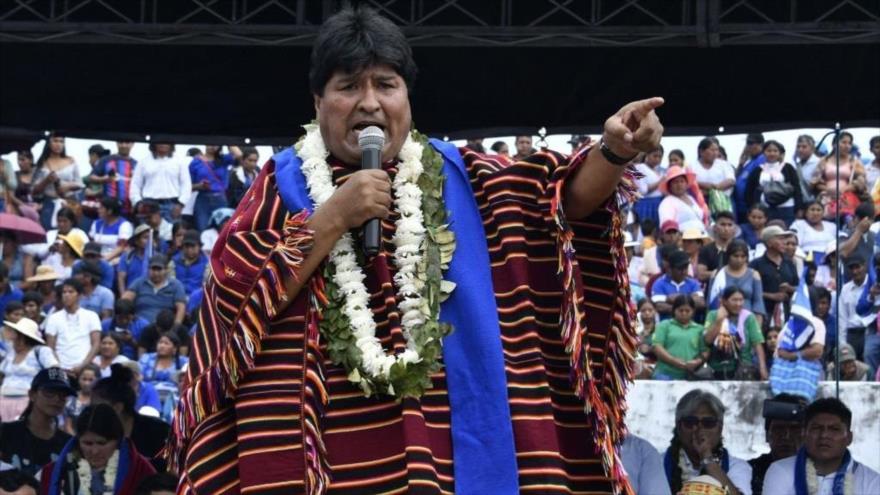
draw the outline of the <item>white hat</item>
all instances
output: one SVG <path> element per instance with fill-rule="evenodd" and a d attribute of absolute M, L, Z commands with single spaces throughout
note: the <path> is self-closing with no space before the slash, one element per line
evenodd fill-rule
<path fill-rule="evenodd" d="M 12 329 L 23 335 L 36 341 L 45 346 L 45 340 L 40 336 L 38 323 L 28 318 L 23 318 L 14 324 L 13 322 L 4 320 L 3 325 Z"/>

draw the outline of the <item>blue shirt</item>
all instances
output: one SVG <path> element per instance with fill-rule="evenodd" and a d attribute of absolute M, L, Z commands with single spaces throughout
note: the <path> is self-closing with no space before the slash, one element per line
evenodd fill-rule
<path fill-rule="evenodd" d="M 103 259 L 98 259 L 101 269 L 101 279 L 99 283 L 102 286 L 112 290 L 114 286 L 114 277 L 115 269 L 110 263 Z M 77 260 L 72 267 L 72 273 L 78 273 L 78 268 L 83 261 L 81 260 Z"/>
<path fill-rule="evenodd" d="M 649 493 L 653 495 L 670 495 L 670 489 L 667 481 L 662 459 L 658 451 L 646 440 L 629 432 L 620 448 L 620 454 L 622 462 L 628 474 L 630 483 L 635 493 Z"/>
<path fill-rule="evenodd" d="M 164 285 L 157 289 L 150 282 L 147 277 L 143 277 L 136 280 L 127 289 L 135 293 L 135 315 L 148 321 L 155 321 L 158 313 L 164 309 L 175 311 L 175 304 L 179 302 L 185 304 L 187 299 L 183 286 L 180 282 L 174 279 L 168 279 Z"/>
<path fill-rule="evenodd" d="M 112 331 L 119 333 L 130 333 L 135 343 L 136 344 L 132 345 L 124 342 L 120 353 L 133 360 L 137 360 L 137 351 L 136 346 L 141 337 L 144 328 L 150 324 L 147 320 L 134 316 L 127 327 L 120 327 L 116 322 L 115 318 L 107 318 L 102 321 L 102 333 L 105 334 Z"/>
<path fill-rule="evenodd" d="M 652 301 L 657 302 L 666 302 L 669 295 L 702 295 L 702 289 L 700 284 L 695 278 L 687 277 L 680 283 L 674 282 L 668 274 L 664 274 L 654 282 L 652 290 Z"/>
<path fill-rule="evenodd" d="M 738 223 L 742 223 L 746 222 L 748 210 L 751 205 L 746 205 L 746 190 L 749 177 L 754 170 L 766 161 L 766 159 L 763 153 L 745 163 L 736 179 L 734 187 L 734 196 L 736 212 Z"/>
<path fill-rule="evenodd" d="M 197 290 L 202 286 L 204 278 L 204 274 L 209 261 L 207 256 L 203 252 L 199 251 L 199 256 L 196 261 L 187 265 L 182 252 L 177 254 L 173 257 L 175 273 L 175 277 L 183 284 L 187 294 L 191 294 Z"/>
<path fill-rule="evenodd" d="M 0 317 L 5 317 L 5 310 L 8 303 L 12 301 L 16 301 L 20 302 L 23 298 L 23 292 L 19 289 L 9 285 L 7 289 L 4 293 L 0 294 Z"/>
<path fill-rule="evenodd" d="M 154 408 L 156 411 L 161 412 L 162 408 L 160 400 L 157 392 L 152 384 L 147 382 L 141 381 L 135 406 L 135 411 L 140 411 L 141 408 L 147 406 Z"/>
<path fill-rule="evenodd" d="M 97 285 L 91 295 L 87 295 L 84 293 L 80 294 L 80 306 L 94 312 L 100 316 L 104 310 L 108 310 L 112 312 L 114 308 L 115 297 L 112 291 L 104 286 Z"/>
<path fill-rule="evenodd" d="M 134 251 L 122 255 L 118 264 L 117 270 L 126 274 L 124 280 L 125 286 L 118 289 L 123 292 L 125 289 L 130 287 L 133 282 L 138 279 L 147 275 L 147 265 L 146 260 Z"/>
<path fill-rule="evenodd" d="M 234 165 L 234 157 L 230 154 L 220 156 L 218 161 L 207 162 L 203 161 L 203 157 L 199 156 L 193 159 L 189 166 L 189 170 L 193 186 L 203 180 L 207 180 L 210 185 L 210 192 L 225 194 L 229 184 L 229 168 Z"/>

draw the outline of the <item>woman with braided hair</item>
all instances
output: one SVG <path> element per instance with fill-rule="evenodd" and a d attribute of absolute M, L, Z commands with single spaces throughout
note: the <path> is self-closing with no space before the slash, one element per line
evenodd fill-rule
<path fill-rule="evenodd" d="M 731 495 L 751 495 L 751 468 L 747 462 L 741 459 L 731 456 L 722 444 L 722 433 L 725 408 L 719 399 L 711 393 L 698 389 L 694 389 L 684 395 L 676 405 L 675 416 L 675 427 L 670 445 L 664 456 L 664 467 L 671 492 L 678 493 L 684 483 L 700 475 L 709 475 L 721 482 Z"/>

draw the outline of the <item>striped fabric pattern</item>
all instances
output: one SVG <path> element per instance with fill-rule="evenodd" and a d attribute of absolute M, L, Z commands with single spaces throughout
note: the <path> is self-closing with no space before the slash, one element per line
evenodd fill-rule
<path fill-rule="evenodd" d="M 321 276 L 312 276 L 309 287 L 277 315 L 284 276 L 294 276 L 312 240 L 304 226 L 305 213 L 285 211 L 275 186 L 273 161 L 268 162 L 219 239 L 211 260 L 213 276 L 208 284 L 189 370 L 190 386 L 182 395 L 169 452 L 183 476 L 179 494 L 261 493 L 454 493 L 455 487 L 450 434 L 450 414 L 444 371 L 432 376 L 434 387 L 420 399 L 367 398 L 347 380 L 346 371 L 329 362 L 317 326 Z M 613 480 L 623 476 L 613 450 L 623 432 L 624 395 L 634 343 L 624 266 L 622 271 L 617 196 L 584 221 L 566 222 L 559 206 L 563 180 L 585 154 L 569 158 L 547 151 L 511 165 L 461 149 L 485 227 L 503 345 L 521 492 L 542 494 L 611 493 L 628 486 Z M 379 337 L 386 349 L 404 349 L 390 258 L 394 217 L 384 220 L 382 253 L 365 267 Z M 561 307 L 575 317 L 569 326 L 587 364 L 582 400 L 572 384 L 579 379 L 561 335 Z M 333 176 L 339 185 L 353 170 L 336 163 Z M 570 274 L 570 284 L 564 284 L 562 272 Z"/>

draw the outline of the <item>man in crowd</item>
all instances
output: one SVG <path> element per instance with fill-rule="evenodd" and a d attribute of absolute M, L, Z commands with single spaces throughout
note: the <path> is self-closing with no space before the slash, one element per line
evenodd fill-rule
<path fill-rule="evenodd" d="M 766 473 L 763 486 L 763 493 L 769 495 L 796 495 L 809 493 L 828 494 L 880 494 L 880 474 L 858 462 L 851 455 L 848 448 L 853 439 L 852 424 L 852 412 L 844 403 L 835 398 L 824 398 L 817 400 L 808 406 L 805 413 L 804 444 L 796 455 L 774 462 Z"/>
<path fill-rule="evenodd" d="M 813 191 L 811 191 L 810 185 L 817 166 L 819 162 L 819 158 L 815 153 L 815 142 L 812 136 L 805 134 L 798 136 L 797 140 L 794 164 L 798 170 L 801 181 L 801 186 L 804 192 L 804 199 L 808 200 L 813 198 Z"/>
<path fill-rule="evenodd" d="M 749 178 L 754 170 L 766 161 L 763 152 L 764 136 L 759 133 L 747 134 L 746 141 L 746 146 L 740 160 L 739 166 L 736 171 L 736 180 L 734 188 L 734 204 L 736 212 L 738 224 L 746 223 L 750 206 L 746 201 L 746 190 Z"/>
<path fill-rule="evenodd" d="M 748 461 L 752 468 L 752 495 L 762 495 L 765 474 L 772 463 L 778 460 L 795 455 L 803 443 L 803 423 L 806 400 L 797 396 L 786 394 L 780 394 L 770 399 L 766 399 L 764 407 L 765 429 L 765 437 L 770 447 L 770 452 Z"/>
<path fill-rule="evenodd" d="M 160 243 L 166 243 L 171 241 L 173 234 L 173 224 L 163 216 L 162 205 L 158 202 L 150 199 L 139 202 L 136 208 L 137 216 L 142 222 L 153 230 L 155 239 L 161 242 L 155 244 L 155 249 L 161 249 Z"/>
<path fill-rule="evenodd" d="M 201 287 L 204 281 L 204 274 L 208 264 L 208 258 L 202 251 L 202 247 L 199 232 L 192 230 L 188 230 L 184 235 L 182 250 L 173 257 L 173 262 L 175 278 L 183 284 L 187 297 Z"/>
<path fill-rule="evenodd" d="M 168 260 L 163 254 L 155 254 L 149 260 L 149 274 L 133 282 L 120 298 L 129 300 L 134 302 L 136 316 L 149 321 L 155 321 L 157 315 L 161 310 L 166 309 L 173 311 L 175 323 L 179 324 L 183 322 L 185 314 L 186 295 L 183 286 L 179 281 L 168 277 Z"/>
<path fill-rule="evenodd" d="M 682 236 L 678 223 L 674 220 L 666 220 L 661 227 L 661 232 L 660 243 L 645 250 L 643 256 L 643 262 L 640 272 L 639 279 L 640 285 L 646 288 L 664 272 L 662 252 L 664 246 L 679 249 Z"/>
<path fill-rule="evenodd" d="M 697 278 L 703 280 L 709 280 L 719 268 L 723 267 L 726 263 L 726 251 L 727 247 L 734 237 L 736 232 L 735 218 L 732 212 L 722 211 L 716 214 L 713 229 L 714 237 L 714 242 L 707 244 L 700 249 L 698 261 L 698 271 Z"/>
<path fill-rule="evenodd" d="M 100 285 L 108 289 L 113 289 L 113 280 L 115 271 L 113 266 L 106 260 L 102 256 L 102 249 L 100 244 L 96 242 L 88 242 L 83 249 L 83 255 L 82 259 L 75 262 L 73 269 L 74 273 L 83 262 L 90 261 L 98 264 L 101 272 L 101 277 L 99 281 Z"/>
<path fill-rule="evenodd" d="M 871 377 L 869 366 L 865 363 L 857 359 L 854 348 L 849 344 L 843 343 L 840 347 L 840 368 L 841 372 L 839 377 L 841 381 L 869 381 Z M 835 366 L 835 356 L 829 356 L 829 362 L 827 366 L 827 375 L 829 380 L 837 380 L 837 372 Z"/>
<path fill-rule="evenodd" d="M 11 285 L 9 277 L 9 269 L 5 263 L 0 263 L 0 314 L 4 314 L 6 305 L 12 301 L 21 301 L 23 297 L 22 291 Z"/>
<path fill-rule="evenodd" d="M 669 484 L 666 478 L 662 458 L 658 451 L 646 440 L 630 432 L 625 439 L 620 448 L 620 456 L 629 478 L 631 486 L 635 494 L 644 493 L 650 493 L 654 495 L 670 495 Z"/>
<path fill-rule="evenodd" d="M 113 292 L 100 284 L 102 274 L 100 265 L 95 261 L 87 260 L 80 263 L 74 271 L 75 277 L 79 280 L 82 285 L 83 290 L 80 299 L 80 304 L 82 308 L 95 312 L 103 319 L 112 317 L 115 298 Z"/>
<path fill-rule="evenodd" d="M 183 207 L 188 201 L 192 193 L 190 176 L 188 167 L 190 160 L 183 158 L 179 159 L 174 156 L 174 145 L 169 143 L 151 143 L 149 146 L 150 156 L 142 160 L 135 169 L 131 180 L 130 201 L 136 206 L 142 199 L 150 199 L 156 202 L 160 207 L 162 217 L 169 221 L 180 217 Z"/>
<path fill-rule="evenodd" d="M 847 343 L 851 345 L 855 352 L 856 359 L 863 360 L 864 356 L 866 331 L 869 324 L 874 322 L 876 315 L 872 314 L 865 316 L 860 315 L 856 308 L 864 292 L 869 290 L 866 261 L 858 252 L 844 258 L 844 265 L 850 280 L 843 285 L 840 295 L 838 320 L 839 338 L 841 343 Z"/>
<path fill-rule="evenodd" d="M 62 369 L 69 371 L 73 376 L 78 375 L 83 366 L 90 363 L 97 354 L 100 342 L 101 326 L 100 318 L 97 313 L 80 307 L 79 299 L 83 291 L 82 284 L 77 280 L 72 278 L 65 280 L 62 284 L 61 297 L 62 309 L 51 314 L 47 319 L 45 333 L 47 345 L 55 351 Z"/>
<path fill-rule="evenodd" d="M 102 321 L 102 330 L 104 333 L 113 332 L 119 337 L 123 344 L 121 350 L 121 354 L 135 361 L 140 357 L 137 349 L 143 330 L 150 324 L 147 320 L 135 316 L 135 307 L 132 301 L 125 299 L 118 299 L 115 304 L 114 313 L 113 317 Z"/>
<path fill-rule="evenodd" d="M 695 279 L 686 275 L 690 264 L 689 256 L 682 251 L 675 251 L 669 257 L 669 272 L 661 276 L 654 283 L 652 287 L 652 299 L 655 303 L 658 312 L 664 319 L 670 317 L 672 313 L 672 301 L 679 295 L 692 295 L 697 311 L 705 308 L 704 296 L 700 283 Z"/>
<path fill-rule="evenodd" d="M 101 158 L 93 168 L 92 174 L 87 178 L 87 182 L 103 184 L 103 197 L 117 198 L 122 206 L 122 214 L 127 217 L 132 214 L 132 204 L 129 196 L 131 179 L 138 162 L 129 156 L 134 143 L 129 141 L 118 141 L 117 146 L 117 153 Z"/>
<path fill-rule="evenodd" d="M 780 326 L 788 319 L 791 297 L 794 293 L 798 284 L 799 278 L 795 265 L 792 260 L 788 259 L 784 256 L 785 242 L 790 233 L 778 226 L 772 225 L 765 228 L 760 236 L 767 249 L 764 254 L 750 263 L 750 267 L 756 270 L 761 277 L 765 307 L 768 313 L 764 324 L 776 324 Z"/>
<path fill-rule="evenodd" d="M 876 241 L 876 235 L 870 229 L 875 217 L 874 205 L 871 202 L 867 201 L 861 203 L 855 210 L 851 225 L 846 232 L 840 234 L 840 256 L 844 259 L 853 254 L 858 254 L 863 260 L 870 260 L 873 258 Z"/>

